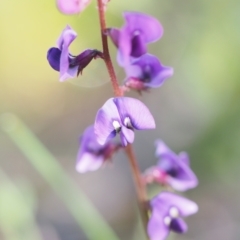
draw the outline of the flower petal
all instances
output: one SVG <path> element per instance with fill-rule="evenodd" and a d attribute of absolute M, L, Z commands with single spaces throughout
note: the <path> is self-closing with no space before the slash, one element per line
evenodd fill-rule
<path fill-rule="evenodd" d="M 153 211 L 150 219 L 148 223 L 147 230 L 149 236 L 151 240 L 165 240 L 169 233 L 169 228 L 164 223 L 164 213 L 158 209 L 153 208 Z"/>
<path fill-rule="evenodd" d="M 116 28 L 111 28 L 107 29 L 107 35 L 109 35 L 112 41 L 116 47 L 118 47 L 120 32 L 120 30 Z"/>
<path fill-rule="evenodd" d="M 174 73 L 173 68 L 169 67 L 164 67 L 166 66 L 161 65 L 161 69 L 159 69 L 159 74 L 155 77 L 150 82 L 146 83 L 146 86 L 153 88 L 157 88 L 161 86 L 162 86 L 166 79 L 170 78 L 173 74 Z"/>
<path fill-rule="evenodd" d="M 77 157 L 76 170 L 81 173 L 84 173 L 90 171 L 94 171 L 100 168 L 102 165 L 104 161 L 104 160 L 103 156 L 97 156 L 93 154 L 86 152 L 84 152 L 84 153 Z"/>
<path fill-rule="evenodd" d="M 148 43 L 153 42 L 158 40 L 162 37 L 163 33 L 163 28 L 159 21 L 155 18 L 149 15 L 143 14 L 144 13 L 132 12 L 126 12 L 123 14 L 127 24 L 128 28 L 131 33 L 133 33 L 137 30 L 143 35 L 145 43 Z"/>
<path fill-rule="evenodd" d="M 116 133 L 116 131 L 113 124 L 114 121 L 118 122 L 121 128 L 121 120 L 116 106 L 113 101 L 113 98 L 110 98 L 98 111 L 96 117 L 94 127 L 94 129 L 98 143 L 102 145 L 104 145 L 108 139 L 115 137 Z"/>
<path fill-rule="evenodd" d="M 123 27 L 119 33 L 118 47 L 117 60 L 119 65 L 123 67 L 128 65 L 130 62 L 131 45 L 131 37 L 130 35 L 127 27 Z"/>
<path fill-rule="evenodd" d="M 59 71 L 60 71 L 60 62 L 61 50 L 57 48 L 53 47 L 49 49 L 47 54 L 47 58 L 50 65 L 54 70 Z"/>
<path fill-rule="evenodd" d="M 188 228 L 187 224 L 186 223 L 183 219 L 179 218 L 174 218 L 176 219 L 172 219 L 172 220 L 169 227 L 170 227 L 171 230 L 178 233 L 183 233 L 187 232 Z"/>
<path fill-rule="evenodd" d="M 198 207 L 196 203 L 190 200 L 172 193 L 168 192 L 161 192 L 160 194 L 155 197 L 152 201 L 152 204 L 156 206 L 158 205 L 159 207 L 163 204 L 170 207 L 176 207 L 179 211 L 181 216 L 186 216 L 191 215 L 197 212 L 198 211 Z"/>
<path fill-rule="evenodd" d="M 134 140 L 134 131 L 131 129 L 129 129 L 124 126 L 122 126 L 120 135 L 122 142 L 123 146 L 124 146 L 128 145 L 125 143 L 128 143 L 132 144 Z"/>
<path fill-rule="evenodd" d="M 73 40 L 77 37 L 77 34 L 68 24 L 63 30 L 60 36 L 57 41 L 57 46 L 61 51 L 64 43 L 66 45 L 69 46 Z"/>
<path fill-rule="evenodd" d="M 83 11 L 91 1 L 91 0 L 56 0 L 57 6 L 60 12 L 71 15 L 72 14 L 77 14 Z"/>
<path fill-rule="evenodd" d="M 140 101 L 136 99 L 127 97 L 118 97 L 113 100 L 116 105 L 119 112 L 120 118 L 121 116 L 122 123 L 124 123 L 126 118 L 130 118 L 132 126 L 136 129 L 139 130 L 150 129 L 154 129 L 155 127 L 155 121 L 152 115 L 146 106 Z"/>
<path fill-rule="evenodd" d="M 164 156 L 173 155 L 171 154 L 176 155 L 162 140 L 159 139 L 155 141 L 156 150 L 155 154 L 157 158 Z"/>

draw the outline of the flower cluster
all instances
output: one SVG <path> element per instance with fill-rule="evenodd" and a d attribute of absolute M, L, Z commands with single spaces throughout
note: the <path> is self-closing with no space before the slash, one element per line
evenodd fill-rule
<path fill-rule="evenodd" d="M 124 68 L 127 77 L 123 80 L 122 94 L 109 99 L 100 108 L 97 112 L 94 124 L 86 128 L 81 137 L 79 151 L 77 157 L 76 170 L 81 173 L 98 170 L 102 165 L 111 160 L 115 153 L 119 150 L 134 142 L 134 131 L 152 129 L 156 127 L 154 118 L 147 106 L 137 99 L 123 96 L 125 90 L 135 90 L 139 92 L 162 86 L 165 80 L 173 75 L 173 69 L 163 65 L 157 57 L 148 53 L 147 48 L 148 44 L 155 42 L 161 38 L 163 34 L 163 28 L 159 21 L 153 17 L 142 13 L 134 12 L 125 12 L 123 16 L 125 20 L 125 24 L 120 28 L 110 28 L 102 29 L 103 38 L 109 36 L 117 49 L 117 60 L 120 67 Z M 165 190 L 152 199 L 148 201 L 150 219 L 148 223 L 147 231 L 151 240 L 165 240 L 171 230 L 178 233 L 183 233 L 187 231 L 187 225 L 182 218 L 188 216 L 197 212 L 198 206 L 193 202 L 172 192 L 166 190 L 170 188 L 177 191 L 184 191 L 196 187 L 198 183 L 197 178 L 192 170 L 191 170 L 187 153 L 183 152 L 178 155 L 171 151 L 163 141 L 159 140 L 156 143 L 156 157 L 159 159 L 157 165 L 146 170 L 140 177 L 145 185 L 153 183 L 157 183 L 166 188 Z M 47 57 L 49 63 L 52 68 L 60 73 L 60 81 L 64 81 L 70 78 L 77 77 L 90 63 L 92 59 L 101 58 L 107 62 L 105 53 L 95 49 L 87 49 L 75 56 L 69 52 L 69 47 L 78 34 L 68 25 L 63 31 L 57 41 L 56 47 L 53 47 L 48 50 Z M 66 14 L 74 14 L 82 11 L 90 2 L 90 0 L 58 0 L 57 5 L 60 11 Z M 102 4 L 101 9 L 105 8 L 108 0 L 99 0 L 98 3 Z M 114 139 L 119 133 L 120 141 Z"/>
<path fill-rule="evenodd" d="M 171 230 L 177 233 L 185 233 L 187 230 L 187 225 L 182 218 L 197 212 L 198 208 L 195 203 L 185 198 L 179 196 L 170 192 L 162 192 L 151 200 L 150 203 L 152 214 L 148 226 L 148 233 L 151 239 L 152 240 L 165 240 Z M 145 171 L 144 176 L 145 182 L 149 184 L 155 182 L 167 188 L 171 187 L 173 190 L 184 191 L 196 187 L 198 183 L 197 177 L 191 169 L 188 155 L 184 152 L 182 152 L 178 155 L 171 151 L 163 141 L 157 139 L 156 144 L 156 156 L 159 160 L 156 166 L 151 167 Z"/>

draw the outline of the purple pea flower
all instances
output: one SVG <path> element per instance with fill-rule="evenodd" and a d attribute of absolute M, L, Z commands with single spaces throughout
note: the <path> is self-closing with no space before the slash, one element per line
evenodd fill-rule
<path fill-rule="evenodd" d="M 108 140 L 115 137 L 118 132 L 120 135 L 121 141 L 123 146 L 125 146 L 129 143 L 133 143 L 134 139 L 134 129 L 140 130 L 151 129 L 155 129 L 155 123 L 154 119 L 152 115 L 146 106 L 140 101 L 136 99 L 127 97 L 118 97 L 114 98 L 110 98 L 98 111 L 95 121 L 94 127 L 97 140 L 101 145 L 105 144 Z"/>
<path fill-rule="evenodd" d="M 111 159 L 112 155 L 121 147 L 121 145 L 113 142 L 114 141 L 109 141 L 104 144 L 105 145 L 101 145 L 96 141 L 96 137 L 95 135 L 93 126 L 92 125 L 85 129 L 85 130 L 83 134 L 80 139 L 80 146 L 79 151 L 77 157 L 76 170 L 81 173 L 84 173 L 88 171 L 94 171 L 100 168 L 106 161 Z"/>
<path fill-rule="evenodd" d="M 177 233 L 184 233 L 188 230 L 187 225 L 182 218 L 193 214 L 197 212 L 198 208 L 197 204 L 192 201 L 185 198 L 169 192 L 162 192 L 150 201 L 150 203 L 152 210 L 152 214 L 148 224 L 148 234 L 151 240 L 162 240 L 166 239 L 170 231 L 173 231 Z"/>
<path fill-rule="evenodd" d="M 161 64 L 157 57 L 149 54 L 144 54 L 146 55 L 143 55 L 139 58 L 134 60 L 131 64 L 126 66 L 125 69 L 127 76 L 125 80 L 125 86 L 139 91 L 148 89 L 149 88 L 156 88 L 161 86 L 165 81 L 165 80 L 173 75 L 173 68 L 164 66 Z"/>
<path fill-rule="evenodd" d="M 142 13 L 134 12 L 124 12 L 123 16 L 126 22 L 124 26 L 121 29 L 113 28 L 108 29 L 107 33 L 111 38 L 114 43 L 118 49 L 118 54 L 117 58 L 120 66 L 127 66 L 130 62 L 131 58 L 138 58 L 147 52 L 147 44 L 154 42 L 161 38 L 163 34 L 163 29 L 159 21 L 153 17 Z"/>
<path fill-rule="evenodd" d="M 156 157 L 160 158 L 156 166 L 153 167 L 146 171 L 145 178 L 147 182 L 155 182 L 159 183 L 163 185 L 170 185 L 174 189 L 180 191 L 185 191 L 192 188 L 196 187 L 198 183 L 197 177 L 191 169 L 190 167 L 188 153 L 182 152 L 178 155 L 171 151 L 163 141 L 159 140 L 156 143 Z"/>
<path fill-rule="evenodd" d="M 67 26 L 62 32 L 60 37 L 57 42 L 57 47 L 53 47 L 48 50 L 47 57 L 49 63 L 51 67 L 55 70 L 60 72 L 60 81 L 64 81 L 68 79 L 69 78 L 73 78 L 79 75 L 86 66 L 90 63 L 93 58 L 103 57 L 102 53 L 100 51 L 93 49 L 88 49 L 84 51 L 77 56 L 74 56 L 69 53 L 69 47 L 70 45 L 74 40 L 77 36 L 77 33 L 69 26 Z"/>

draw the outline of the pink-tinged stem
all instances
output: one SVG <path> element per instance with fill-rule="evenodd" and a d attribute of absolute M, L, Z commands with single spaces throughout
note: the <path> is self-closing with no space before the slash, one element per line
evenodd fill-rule
<path fill-rule="evenodd" d="M 114 91 L 114 95 L 118 97 L 121 96 L 122 96 L 122 92 L 117 81 L 116 75 L 114 70 L 110 55 L 109 53 L 108 42 L 107 36 L 104 33 L 104 32 L 106 28 L 105 14 L 104 5 L 102 2 L 102 0 L 97 0 L 98 2 L 98 8 L 101 31 L 101 34 L 103 51 L 104 59 L 109 75 L 110 76 Z"/>

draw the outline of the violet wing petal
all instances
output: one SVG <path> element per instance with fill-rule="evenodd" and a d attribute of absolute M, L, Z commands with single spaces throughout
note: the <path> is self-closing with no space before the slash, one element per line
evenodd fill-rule
<path fill-rule="evenodd" d="M 175 158 L 176 154 L 161 140 L 159 139 L 155 141 L 156 150 L 155 154 L 157 158 L 164 156 L 168 156 L 168 155 L 172 156 L 172 154 Z"/>
<path fill-rule="evenodd" d="M 64 31 L 59 41 L 59 45 L 61 45 L 62 53 L 60 59 L 60 81 L 64 81 L 65 80 L 69 77 L 75 77 L 77 72 L 77 67 L 73 68 L 74 69 L 69 69 L 69 46 L 74 39 L 75 39 L 77 35 L 76 32 L 71 29 L 68 29 L 71 27 L 67 26 Z"/>
<path fill-rule="evenodd" d="M 161 86 L 162 86 L 165 81 L 166 80 L 172 76 L 174 71 L 173 72 L 173 68 L 169 67 L 161 66 L 161 69 L 159 69 L 159 72 L 157 76 L 152 79 L 153 80 L 145 84 L 147 86 L 153 88 L 157 88 Z"/>
<path fill-rule="evenodd" d="M 117 48 L 118 48 L 119 44 L 119 42 L 120 30 L 116 28 L 111 28 L 107 30 L 107 35 L 109 35 L 112 41 Z"/>
<path fill-rule="evenodd" d="M 127 27 L 123 27 L 119 32 L 118 44 L 118 48 L 117 59 L 119 65 L 123 67 L 129 65 L 130 61 L 131 45 L 131 37 Z"/>
<path fill-rule="evenodd" d="M 168 192 L 161 192 L 161 193 L 153 199 L 156 201 L 158 201 L 164 203 L 170 207 L 176 207 L 179 211 L 181 216 L 186 216 L 191 215 L 197 212 L 198 211 L 198 207 L 196 203 L 190 200 L 172 193 Z"/>
<path fill-rule="evenodd" d="M 159 21 L 155 18 L 151 16 L 142 13 L 134 12 L 126 12 L 123 14 L 127 24 L 127 26 L 129 30 L 132 34 L 136 31 L 139 31 L 144 37 L 145 44 L 146 43 L 148 43 L 156 41 L 162 37 L 163 33 L 163 28 Z"/>
<path fill-rule="evenodd" d="M 101 145 L 104 145 L 108 139 L 115 137 L 116 133 L 116 132 L 113 125 L 113 121 L 117 121 L 120 125 L 121 127 L 121 120 L 116 106 L 113 101 L 113 98 L 110 98 L 98 111 L 95 120 L 94 129 L 98 143 Z"/>
<path fill-rule="evenodd" d="M 126 118 L 130 118 L 132 126 L 136 129 L 139 130 L 150 129 L 154 129 L 155 127 L 155 121 L 152 115 L 147 107 L 140 101 L 136 99 L 127 97 L 118 97 L 113 100 L 116 105 L 119 112 L 121 119 L 123 124 Z"/>
<path fill-rule="evenodd" d="M 178 155 L 179 159 L 185 163 L 186 165 L 190 166 L 190 164 L 189 155 L 185 152 L 180 152 Z"/>
<path fill-rule="evenodd" d="M 105 158 L 101 155 L 97 156 L 93 153 L 96 152 L 104 146 L 99 145 L 96 140 L 96 136 L 95 135 L 93 126 L 92 125 L 88 127 L 87 127 L 82 135 L 80 139 L 80 147 L 78 152 L 76 166 L 76 170 L 81 173 L 84 173 L 88 171 L 92 171 L 96 170 L 101 167 L 102 164 Z"/>
<path fill-rule="evenodd" d="M 171 230 L 177 233 L 183 233 L 187 232 L 188 228 L 187 224 L 186 223 L 183 219 L 179 218 L 174 218 L 176 219 L 172 219 L 172 220 L 169 227 L 170 227 Z"/>
<path fill-rule="evenodd" d="M 62 48 L 65 41 L 69 46 L 71 42 L 77 37 L 77 34 L 68 24 L 63 30 L 59 38 L 58 39 L 56 44 L 59 49 L 62 50 Z M 71 40 L 71 39 L 73 40 L 68 43 L 67 41 Z"/>
<path fill-rule="evenodd" d="M 155 209 L 153 205 L 153 209 L 152 214 L 148 223 L 147 230 L 150 240 L 165 240 L 167 237 L 169 233 L 169 229 L 164 223 L 164 218 L 165 216 L 161 209 L 156 208 Z"/>
<path fill-rule="evenodd" d="M 169 176 L 167 181 L 173 188 L 179 191 L 185 191 L 189 189 L 194 188 L 198 185 L 198 180 L 196 176 L 189 166 L 187 165 L 183 162 L 178 159 L 177 168 L 177 172 L 176 176 L 173 177 Z"/>

